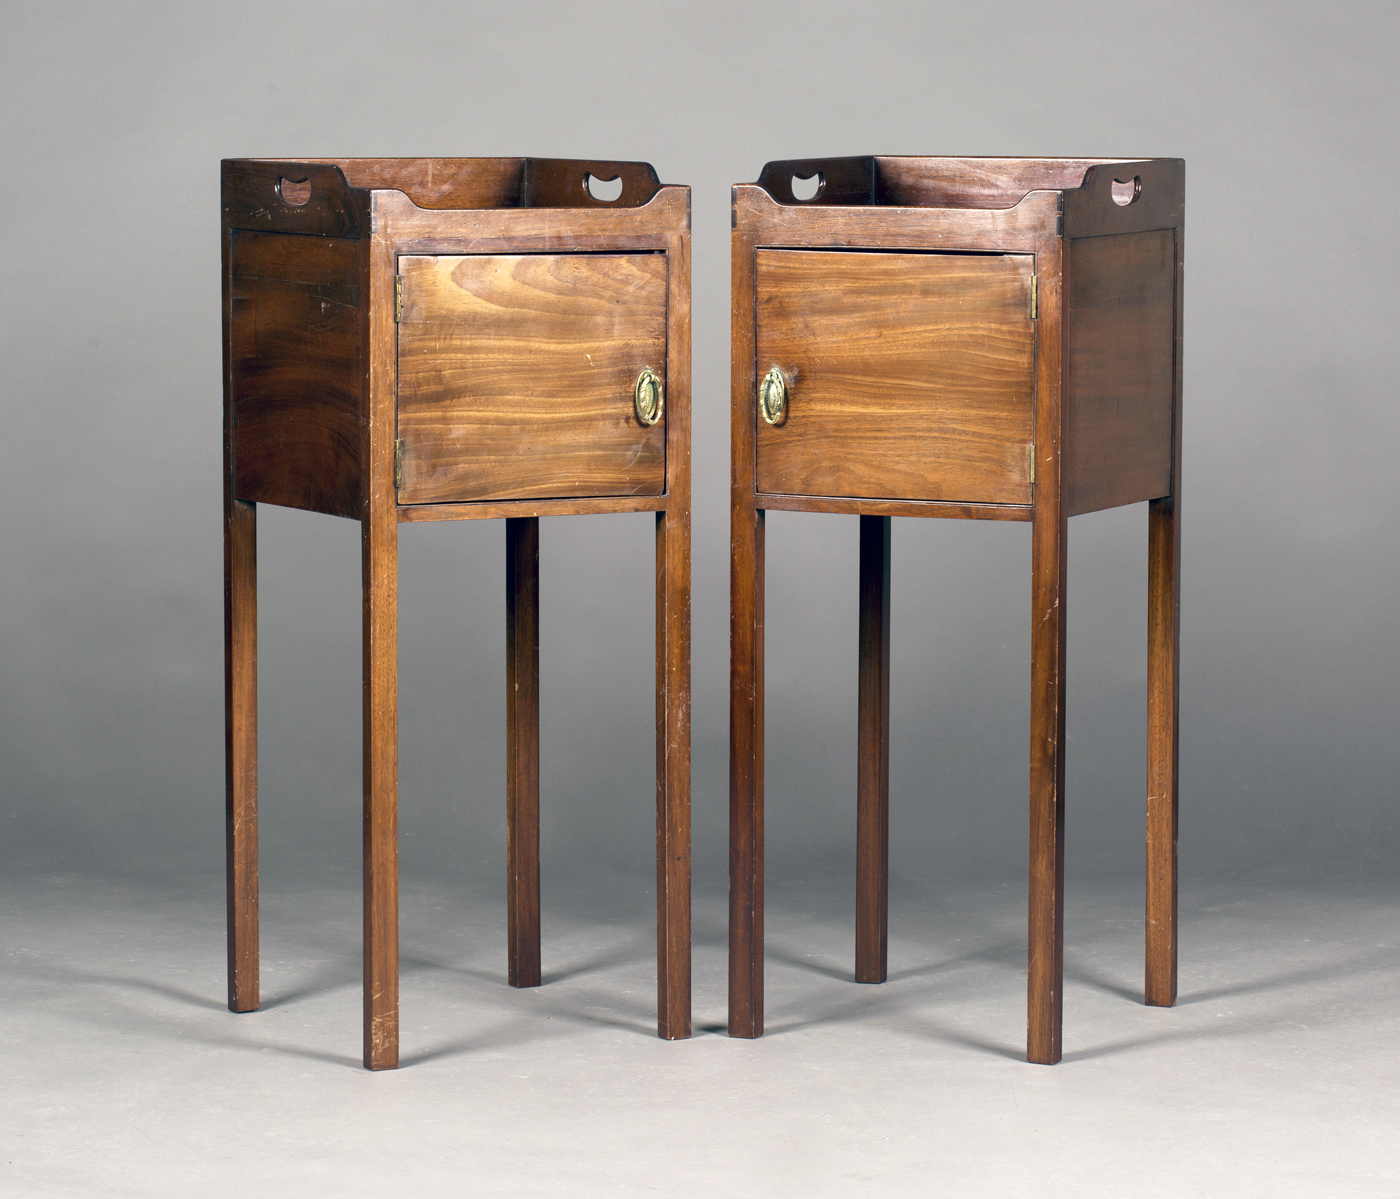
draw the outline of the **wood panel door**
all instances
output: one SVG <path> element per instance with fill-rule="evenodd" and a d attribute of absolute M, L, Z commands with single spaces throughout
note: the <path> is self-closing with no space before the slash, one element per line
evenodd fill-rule
<path fill-rule="evenodd" d="M 402 311 L 399 326 L 398 436 L 401 442 L 400 504 L 662 494 L 665 490 L 665 416 L 649 427 L 640 420 L 633 402 L 638 377 L 645 368 L 666 379 L 667 258 L 663 253 L 626 254 L 422 255 L 400 257 Z"/>
<path fill-rule="evenodd" d="M 1034 352 L 1031 255 L 758 249 L 755 262 L 757 379 L 776 366 L 785 374 L 788 392 L 786 412 L 776 425 L 765 423 L 756 406 L 755 487 L 757 493 L 1025 505 L 1032 501 L 1030 454 L 1033 434 Z"/>

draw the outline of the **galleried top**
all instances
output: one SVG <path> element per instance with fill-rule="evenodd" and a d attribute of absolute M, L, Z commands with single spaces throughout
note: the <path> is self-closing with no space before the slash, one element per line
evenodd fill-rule
<path fill-rule="evenodd" d="M 369 196 L 375 190 L 401 191 L 420 208 L 457 210 L 515 208 L 637 208 L 649 203 L 662 187 L 651 164 L 641 162 L 516 158 L 327 158 L 319 159 L 227 159 L 222 161 L 222 202 L 225 228 L 323 232 L 333 226 L 342 236 L 363 237 L 369 233 Z"/>
<path fill-rule="evenodd" d="M 1033 190 L 1074 190 L 1119 184 L 1113 197 L 1118 204 L 1133 203 L 1149 182 L 1155 192 L 1164 187 L 1180 194 L 1183 162 L 1177 159 L 857 156 L 853 157 L 772 161 L 765 165 L 756 183 L 779 205 L 867 206 L 994 209 L 1012 208 Z"/>

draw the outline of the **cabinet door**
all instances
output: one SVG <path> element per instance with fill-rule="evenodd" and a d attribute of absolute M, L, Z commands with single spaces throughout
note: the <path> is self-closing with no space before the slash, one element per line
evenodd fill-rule
<path fill-rule="evenodd" d="M 1005 504 L 1031 503 L 1030 448 L 1033 437 L 1034 340 L 1031 313 L 1032 258 L 1028 255 L 819 251 L 761 249 L 756 252 L 757 379 L 777 365 L 788 379 L 786 415 L 772 427 L 755 412 L 757 493 Z"/>
<path fill-rule="evenodd" d="M 665 380 L 667 265 L 664 253 L 635 254 L 431 255 L 401 257 L 398 432 L 401 443 L 400 504 L 527 498 L 659 495 L 665 490 L 665 419 L 644 426 L 633 405 L 637 378 L 646 367 Z"/>

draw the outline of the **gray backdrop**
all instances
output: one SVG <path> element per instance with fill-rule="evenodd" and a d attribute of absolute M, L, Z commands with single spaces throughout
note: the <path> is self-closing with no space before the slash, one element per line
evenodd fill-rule
<path fill-rule="evenodd" d="M 694 191 L 694 815 L 696 885 L 723 886 L 727 790 L 728 188 L 774 158 L 865 153 L 1183 156 L 1188 180 L 1182 683 L 1182 860 L 1187 879 L 1277 868 L 1322 882 L 1396 867 L 1397 461 L 1396 15 L 1387 3 L 769 4 L 572 3 L 58 3 L 8 7 L 0 63 L 7 215 L 3 223 L 3 498 L 0 854 L 8 866 L 216 881 L 223 867 L 218 161 L 222 156 L 545 156 L 643 159 Z M 895 524 L 891 863 L 897 879 L 1015 876 L 1024 870 L 1029 646 L 1029 528 L 1012 524 L 899 520 Z M 651 518 L 623 514 L 542 522 L 543 797 L 546 892 L 594 871 L 647 874 L 652 867 Z M 401 830 L 405 874 L 504 878 L 504 533 L 499 521 L 401 529 Z M 310 871 L 357 870 L 359 841 L 359 527 L 333 518 L 264 507 L 260 517 L 263 863 L 270 884 Z M 769 527 L 769 878 L 849 877 L 853 869 L 857 522 L 851 517 L 773 514 Z M 1143 506 L 1075 519 L 1070 535 L 1068 843 L 1070 872 L 1138 872 L 1142 859 L 1146 518 Z"/>

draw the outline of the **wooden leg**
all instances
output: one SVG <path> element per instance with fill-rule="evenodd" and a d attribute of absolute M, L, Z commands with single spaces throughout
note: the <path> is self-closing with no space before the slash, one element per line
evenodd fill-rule
<path fill-rule="evenodd" d="M 891 517 L 860 516 L 859 678 L 856 949 L 855 982 L 883 983 L 887 976 L 888 873 L 889 682 L 890 658 L 890 567 Z"/>
<path fill-rule="evenodd" d="M 1052 1065 L 1061 1059 L 1062 992 L 1063 971 L 1065 648 L 1066 523 L 1060 505 L 1037 503 L 1033 519 L 1032 582 L 1033 613 L 1030 784 L 1028 967 L 1028 1061 Z"/>
<path fill-rule="evenodd" d="M 507 518 L 507 873 L 508 983 L 515 987 L 535 987 L 541 984 L 539 837 L 539 522 L 537 517 Z"/>
<path fill-rule="evenodd" d="M 228 980 L 228 1007 L 235 1012 L 255 1011 L 260 1006 L 258 838 L 256 505 L 229 498 L 226 504 L 225 539 L 225 659 L 226 847 Z"/>
<path fill-rule="evenodd" d="M 690 636 L 689 523 L 686 511 L 668 510 L 656 515 L 656 632 L 657 839 L 658 1034 L 664 1039 L 682 1039 L 691 1036 L 690 721 Z"/>
<path fill-rule="evenodd" d="M 399 1054 L 398 964 L 397 755 L 397 524 L 391 507 L 362 522 L 363 603 L 363 901 L 364 930 L 364 1065 L 372 1070 L 397 1068 Z"/>
<path fill-rule="evenodd" d="M 1149 507 L 1148 708 L 1147 766 L 1147 847 L 1145 1003 L 1157 1006 L 1173 1006 L 1177 996 L 1177 889 L 1179 586 L 1179 522 L 1173 497 L 1152 500 Z"/>
<path fill-rule="evenodd" d="M 733 514 L 731 552 L 730 857 L 729 1006 L 728 1034 L 733 1037 L 755 1038 L 763 1033 L 763 703 L 764 583 L 764 511 L 736 507 Z"/>

